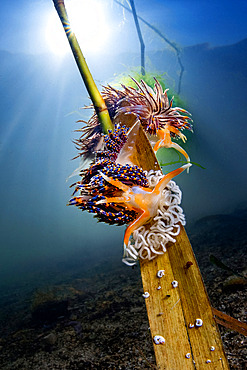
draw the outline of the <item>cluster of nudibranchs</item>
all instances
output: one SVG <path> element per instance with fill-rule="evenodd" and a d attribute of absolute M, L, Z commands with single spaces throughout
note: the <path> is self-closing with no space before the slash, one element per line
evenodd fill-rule
<path fill-rule="evenodd" d="M 95 159 L 89 168 L 81 171 L 81 180 L 72 185 L 75 189 L 73 195 L 75 196 L 69 201 L 69 205 L 75 205 L 81 209 L 95 214 L 95 217 L 102 222 L 119 225 L 127 224 L 135 219 L 137 215 L 136 211 L 126 206 L 123 202 L 119 202 L 119 197 L 122 197 L 123 190 L 111 182 L 118 181 L 121 186 L 132 187 L 134 186 L 147 187 L 148 183 L 145 172 L 140 167 L 128 164 L 122 165 L 116 162 L 120 152 L 127 140 L 127 135 L 128 129 L 124 126 L 115 126 L 114 131 L 104 135 L 105 150 L 95 152 Z M 109 181 L 105 180 L 108 178 L 112 180 Z"/>
<path fill-rule="evenodd" d="M 155 79 L 154 90 L 143 81 L 139 82 L 132 78 L 137 88 L 122 86 L 122 90 L 116 89 L 109 85 L 103 88 L 102 95 L 105 101 L 111 119 L 115 120 L 120 118 L 124 115 L 134 115 L 148 135 L 150 135 L 150 139 L 154 144 L 153 148 L 156 153 L 160 147 L 173 148 L 181 153 L 189 163 L 190 159 L 186 152 L 178 143 L 173 141 L 173 139 L 180 139 L 185 143 L 186 137 L 183 133 L 184 130 L 192 131 L 192 121 L 190 113 L 182 108 L 173 106 L 173 97 L 170 101 L 167 94 L 169 89 L 163 90 L 161 84 Z M 75 142 L 79 151 L 79 156 L 86 158 L 94 151 L 102 147 L 102 133 L 100 121 L 95 111 L 88 122 L 82 121 L 77 121 L 87 123 L 84 127 L 78 131 L 82 132 L 81 137 Z M 92 106 L 87 107 L 92 109 Z"/>
<path fill-rule="evenodd" d="M 107 135 L 101 135 L 100 145 L 96 145 L 92 151 L 94 158 L 89 168 L 80 171 L 81 180 L 72 185 L 75 189 L 69 204 L 94 214 L 97 219 L 102 222 L 119 225 L 128 224 L 124 238 L 124 262 L 130 265 L 140 258 L 151 259 L 165 252 L 167 243 L 175 241 L 174 237 L 180 232 L 180 224 L 185 225 L 184 215 L 180 206 L 181 200 L 181 191 L 172 179 L 192 165 L 189 163 L 165 175 L 158 171 L 147 172 L 132 163 L 131 152 L 135 145 L 136 134 L 143 123 L 137 112 L 148 114 L 146 107 L 133 108 L 129 109 L 136 115 L 136 123 L 129 129 L 121 124 L 115 125 L 114 131 L 109 131 Z M 156 110 L 153 115 L 157 122 L 156 127 L 161 121 L 159 129 L 171 133 L 179 133 L 178 126 L 189 117 L 182 116 L 180 123 L 177 111 L 171 115 L 177 127 L 169 125 L 169 119 L 163 116 L 171 111 L 171 104 L 168 105 L 166 91 L 161 93 L 160 86 L 156 81 L 156 95 L 146 88 L 146 92 L 148 97 L 146 103 L 148 107 L 155 95 L 158 100 L 159 106 L 153 102 L 152 109 Z M 131 105 L 135 100 L 135 91 L 125 88 L 123 93 L 108 87 L 105 92 L 109 92 L 108 101 L 104 95 L 104 99 L 111 105 L 111 115 L 117 110 L 117 97 L 125 102 L 124 113 L 128 113 L 126 106 L 127 96 L 129 92 Z M 95 113 L 92 126 L 87 126 L 86 130 L 77 143 L 80 152 L 79 156 L 87 157 L 87 151 L 90 146 L 90 140 L 95 143 L 96 128 Z M 147 85 L 137 86 L 143 89 Z M 142 97 L 142 91 L 136 93 Z M 149 127 L 147 122 L 145 127 Z"/>

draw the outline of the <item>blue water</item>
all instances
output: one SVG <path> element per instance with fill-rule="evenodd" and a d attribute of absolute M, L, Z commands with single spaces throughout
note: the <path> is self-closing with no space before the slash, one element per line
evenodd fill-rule
<path fill-rule="evenodd" d="M 60 274 L 68 268 L 81 269 L 81 274 L 102 260 L 114 257 L 121 263 L 124 227 L 116 227 L 100 224 L 89 214 L 83 213 L 74 207 L 65 207 L 71 195 L 70 185 L 73 180 L 65 181 L 79 163 L 71 160 L 77 153 L 72 140 L 77 137 L 73 131 L 81 126 L 75 122 L 79 119 L 87 120 L 91 113 L 80 108 L 91 103 L 71 54 L 61 57 L 50 53 L 41 43 L 43 35 L 39 34 L 40 50 L 36 43 L 33 54 L 29 47 L 35 42 L 29 40 L 31 28 L 40 27 L 38 22 L 27 20 L 22 25 L 26 33 L 22 29 L 19 36 L 11 25 L 15 20 L 15 8 L 11 14 L 6 2 L 4 6 L 9 23 L 8 44 L 3 36 L 0 47 L 0 87 L 1 91 L 0 108 L 0 166 L 1 170 L 0 193 L 0 286 L 5 290 L 19 284 L 32 284 L 32 289 Z M 160 30 L 180 48 L 184 71 L 181 81 L 180 97 L 193 117 L 194 134 L 190 135 L 186 149 L 192 160 L 205 168 L 194 165 L 188 174 L 176 179 L 183 192 L 183 207 L 189 225 L 203 216 L 232 212 L 239 207 L 247 207 L 247 173 L 246 169 L 247 151 L 246 141 L 247 93 L 247 35 L 246 22 L 239 16 L 244 13 L 246 5 L 240 0 L 238 6 L 234 3 L 234 13 L 230 1 L 224 8 L 220 1 L 213 6 L 207 2 L 202 2 L 201 8 L 192 1 L 176 1 L 164 12 L 164 2 L 156 1 L 151 3 L 136 1 L 136 7 L 141 16 Z M 124 25 L 118 40 L 99 55 L 89 53 L 86 58 L 98 86 L 112 82 L 117 75 L 140 65 L 139 43 L 129 13 L 123 14 L 121 8 L 114 4 L 110 10 L 112 16 L 123 17 Z M 178 87 L 180 68 L 175 52 L 166 42 L 141 23 L 146 47 L 146 68 L 148 72 L 166 73 L 168 85 L 176 94 Z M 24 1 L 19 4 L 23 15 L 28 4 Z M 28 12 L 35 11 L 29 5 Z M 111 32 L 118 32 L 115 27 Z"/>

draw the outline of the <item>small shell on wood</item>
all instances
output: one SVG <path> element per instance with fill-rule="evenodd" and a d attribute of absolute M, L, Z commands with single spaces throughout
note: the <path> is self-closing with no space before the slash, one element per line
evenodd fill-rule
<path fill-rule="evenodd" d="M 153 340 L 155 344 L 164 344 L 165 342 L 165 341 L 164 337 L 160 335 L 155 335 L 157 336 L 154 336 Z"/>

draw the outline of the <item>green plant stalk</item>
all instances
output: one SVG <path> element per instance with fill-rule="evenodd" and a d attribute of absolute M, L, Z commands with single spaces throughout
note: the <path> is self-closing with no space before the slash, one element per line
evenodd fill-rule
<path fill-rule="evenodd" d="M 96 85 L 88 67 L 77 40 L 75 34 L 72 32 L 68 18 L 67 12 L 65 8 L 64 0 L 53 0 L 53 2 L 64 29 L 76 62 L 80 73 L 93 104 L 97 115 L 101 124 L 103 133 L 107 134 L 108 130 L 112 130 L 113 126 L 105 102 L 100 93 Z"/>

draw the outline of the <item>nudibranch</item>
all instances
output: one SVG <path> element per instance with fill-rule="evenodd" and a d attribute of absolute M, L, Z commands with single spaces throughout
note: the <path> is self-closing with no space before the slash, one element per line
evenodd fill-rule
<path fill-rule="evenodd" d="M 134 185 L 133 186 L 129 186 L 118 180 L 108 176 L 101 172 L 101 175 L 105 181 L 105 182 L 110 184 L 117 189 L 122 191 L 121 196 L 104 197 L 106 198 L 97 201 L 96 205 L 103 204 L 123 204 L 127 210 L 136 212 L 138 215 L 130 224 L 127 228 L 125 232 L 124 241 L 124 246 L 126 250 L 130 237 L 135 230 L 146 223 L 148 221 L 156 216 L 162 193 L 165 188 L 170 180 L 182 172 L 190 166 L 190 164 L 186 164 L 162 177 L 162 178 L 154 188 L 152 189 L 146 187 Z"/>
<path fill-rule="evenodd" d="M 182 197 L 182 192 L 176 183 L 171 180 L 165 187 L 160 195 L 160 200 L 156 216 L 154 216 L 151 223 L 145 224 L 134 230 L 132 237 L 129 241 L 127 247 L 125 248 L 123 262 L 129 265 L 135 265 L 138 259 L 146 259 L 150 260 L 166 252 L 166 248 L 169 243 L 175 243 L 176 237 L 180 231 L 180 225 L 185 225 L 185 218 L 183 210 L 180 206 Z M 154 189 L 157 184 L 161 181 L 164 176 L 161 171 L 150 170 L 150 171 L 146 173 L 149 188 Z M 190 166 L 190 163 L 182 167 L 182 170 Z"/>
<path fill-rule="evenodd" d="M 173 107 L 173 98 L 169 101 L 167 93 L 169 89 L 163 90 L 161 85 L 156 78 L 154 78 L 155 82 L 154 89 L 148 86 L 143 80 L 139 83 L 134 79 L 138 89 L 123 87 L 127 97 L 122 99 L 116 112 L 116 117 L 121 113 L 130 114 L 135 114 L 140 121 L 146 132 L 152 135 L 157 135 L 159 139 L 154 146 L 155 153 L 160 147 L 172 148 L 176 149 L 184 155 L 189 163 L 190 160 L 188 154 L 176 143 L 172 142 L 171 137 L 181 138 L 184 143 L 186 140 L 186 136 L 181 131 L 185 129 L 192 130 L 192 120 L 188 111 L 178 107 Z"/>
<path fill-rule="evenodd" d="M 104 145 L 104 139 L 107 135 L 104 136 L 102 132 L 102 128 L 95 110 L 88 122 L 83 120 L 76 121 L 86 124 L 81 128 L 75 131 L 77 132 L 81 132 L 79 139 L 74 140 L 75 145 L 76 143 L 76 148 L 79 152 L 75 158 L 81 157 L 85 160 L 93 155 L 97 151 L 103 149 Z M 125 96 L 124 92 L 109 87 L 105 87 L 103 93 L 102 91 L 102 96 L 104 100 L 108 110 L 110 118 L 113 120 L 116 114 L 117 105 L 120 100 L 127 96 Z M 84 108 L 89 109 L 87 108 L 94 109 L 93 104 Z M 112 93 L 114 90 L 114 94 Z"/>
<path fill-rule="evenodd" d="M 75 196 L 69 201 L 69 205 L 75 205 L 81 209 L 94 213 L 98 220 L 111 224 L 115 224 L 120 225 L 125 224 L 129 224 L 125 232 L 124 241 L 124 249 L 128 250 L 130 238 L 133 232 L 141 226 L 145 224 L 151 219 L 158 215 L 158 210 L 160 202 L 163 197 L 163 191 L 172 178 L 178 175 L 191 165 L 187 164 L 161 177 L 157 184 L 152 189 L 148 185 L 147 178 L 145 172 L 137 166 L 123 165 L 116 163 L 109 158 L 103 156 L 91 165 L 89 169 L 83 171 L 81 181 L 77 182 L 74 194 L 79 191 L 79 195 Z"/>
<path fill-rule="evenodd" d="M 133 114 L 140 122 L 146 132 L 159 138 L 153 148 L 155 152 L 162 147 L 171 148 L 175 149 L 185 156 L 187 162 L 190 162 L 190 158 L 184 149 L 178 144 L 171 139 L 175 138 L 180 139 L 185 142 L 187 137 L 181 132 L 186 129 L 192 131 L 192 120 L 189 112 L 179 107 L 173 107 L 173 98 L 169 101 L 167 93 L 169 89 L 163 90 L 161 85 L 155 77 L 155 82 L 154 89 L 148 86 L 142 79 L 140 83 L 132 78 L 138 88 L 129 87 L 122 85 L 122 90 L 116 89 L 109 85 L 103 87 L 102 95 L 108 109 L 111 119 L 116 119 L 123 114 Z M 80 151 L 79 156 L 86 158 L 93 152 L 102 147 L 103 141 L 100 123 L 95 112 L 86 125 L 81 129 L 82 135 L 76 142 L 77 146 Z"/>
<path fill-rule="evenodd" d="M 79 174 L 96 159 L 103 157 L 120 164 L 133 164 L 133 156 L 135 145 L 136 137 L 139 131 L 140 126 L 140 122 L 136 121 L 134 125 L 129 129 L 123 125 L 115 124 L 113 131 L 109 130 L 107 135 L 103 135 L 98 128 L 95 133 L 93 130 L 95 126 L 91 127 L 88 125 L 82 129 L 77 131 L 84 131 L 83 135 L 78 139 L 73 142 L 76 143 L 79 154 L 74 159 L 81 157 L 82 159 L 79 166 L 69 177 L 69 178 Z M 98 134 L 100 135 L 100 141 L 99 139 Z"/>
<path fill-rule="evenodd" d="M 122 204 L 118 204 L 113 202 L 105 204 L 97 203 L 103 199 L 122 194 L 122 191 L 105 181 L 104 176 L 108 176 L 115 181 L 117 180 L 121 182 L 122 186 L 139 186 L 147 187 L 148 185 L 145 172 L 140 168 L 132 164 L 131 159 L 131 154 L 133 150 L 136 133 L 139 126 L 137 124 L 129 130 L 124 126 L 115 125 L 114 131 L 104 136 L 104 150 L 95 152 L 95 158 L 88 169 L 81 170 L 80 174 L 81 180 L 74 184 L 75 188 L 73 195 L 78 194 L 69 201 L 68 205 L 75 205 L 81 209 L 95 214 L 98 220 L 105 223 L 120 225 L 127 224 L 135 219 L 136 215 L 135 211 L 129 209 Z"/>
<path fill-rule="evenodd" d="M 123 190 L 113 185 L 115 182 L 120 183 L 122 187 L 137 186 L 147 186 L 146 176 L 143 170 L 137 166 L 123 165 L 117 164 L 105 158 L 99 160 L 88 169 L 83 171 L 82 180 L 75 184 L 75 194 L 79 192 L 79 195 L 74 196 L 69 202 L 69 205 L 75 205 L 81 209 L 95 214 L 98 220 L 110 224 L 122 225 L 127 224 L 132 221 L 137 217 L 137 213 L 135 209 L 131 209 L 126 206 L 124 202 L 106 201 L 106 199 L 111 199 L 115 197 L 122 197 Z M 111 179 L 111 182 L 104 179 Z"/>
<path fill-rule="evenodd" d="M 71 186 L 76 187 L 68 205 L 74 205 L 93 214 L 101 222 L 118 225 L 128 224 L 124 237 L 124 262 L 130 265 L 136 263 L 137 258 L 154 258 L 157 254 L 164 253 L 167 242 L 175 242 L 174 236 L 178 235 L 180 228 L 179 224 L 185 224 L 182 210 L 179 206 L 181 199 L 181 191 L 172 179 L 192 165 L 189 163 L 165 175 L 158 171 L 145 171 L 132 163 L 132 156 L 134 152 L 136 135 L 139 131 L 140 121 L 137 121 L 130 129 L 116 124 L 114 130 L 102 137 L 104 143 L 103 150 L 95 151 L 95 157 L 89 168 L 80 171 L 81 180 Z M 152 227 L 145 227 L 152 219 Z M 135 246 L 131 243 L 135 239 Z"/>

